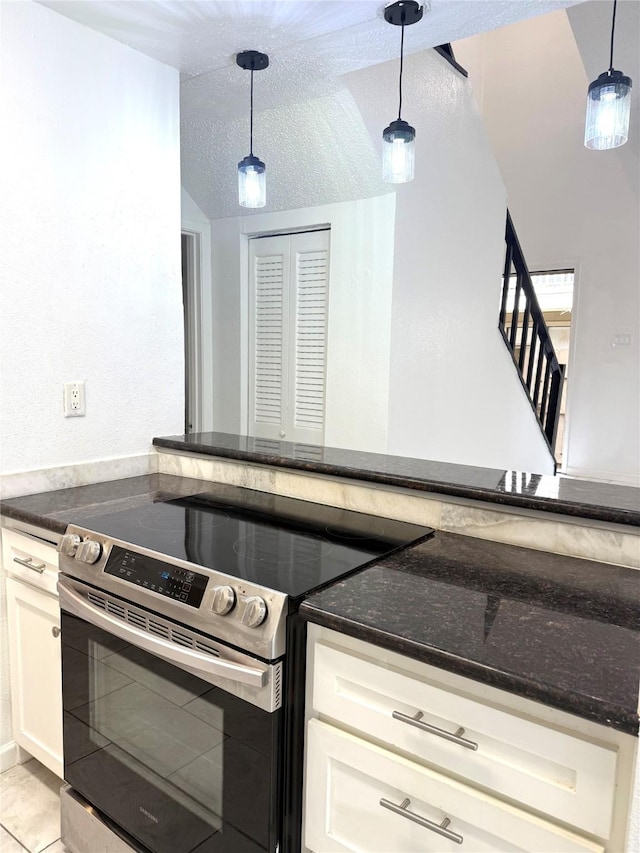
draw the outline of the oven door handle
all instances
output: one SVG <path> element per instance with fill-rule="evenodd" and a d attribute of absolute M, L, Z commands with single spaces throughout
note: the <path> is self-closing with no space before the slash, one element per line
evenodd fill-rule
<path fill-rule="evenodd" d="M 64 579 L 60 577 L 58 584 L 60 608 L 162 659 L 210 683 L 211 677 L 224 678 L 256 688 L 263 688 L 267 681 L 267 671 L 211 656 L 197 651 L 181 647 L 170 641 L 157 637 L 126 623 L 108 613 L 93 606 L 80 595 L 65 584 Z"/>

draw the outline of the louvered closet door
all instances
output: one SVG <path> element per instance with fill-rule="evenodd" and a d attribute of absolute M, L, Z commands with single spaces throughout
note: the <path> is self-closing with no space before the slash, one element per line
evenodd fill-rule
<path fill-rule="evenodd" d="M 329 254 L 329 231 L 319 231 L 250 240 L 250 251 L 250 432 L 257 437 L 321 445 L 324 435 Z"/>
<path fill-rule="evenodd" d="M 249 256 L 250 272 L 249 339 L 250 343 L 249 364 L 249 402 L 250 434 L 264 438 L 279 439 L 287 421 L 287 402 L 288 370 L 286 344 L 289 332 L 289 318 L 288 301 L 289 297 L 290 253 L 289 236 L 251 239 Z"/>
<path fill-rule="evenodd" d="M 291 281 L 295 284 L 290 315 L 290 339 L 293 343 L 291 350 L 292 361 L 289 392 L 292 403 L 291 407 L 293 440 L 311 444 L 322 444 L 324 435 L 327 331 L 329 268 L 329 231 L 323 231 L 291 235 Z"/>

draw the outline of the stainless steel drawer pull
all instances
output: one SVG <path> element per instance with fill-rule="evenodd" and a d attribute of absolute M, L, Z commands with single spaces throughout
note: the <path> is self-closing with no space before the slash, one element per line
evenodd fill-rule
<path fill-rule="evenodd" d="M 478 749 L 478 744 L 472 741 L 462 737 L 465 731 L 463 727 L 458 728 L 456 732 L 452 733 L 422 721 L 423 712 L 419 711 L 412 717 L 397 711 L 392 711 L 393 718 L 453 742 L 466 748 L 475 751 Z"/>
<path fill-rule="evenodd" d="M 379 802 L 381 806 L 414 822 L 458 844 L 462 844 L 464 840 L 462 836 L 447 829 L 451 822 L 446 816 L 440 824 L 434 822 L 420 816 L 408 810 L 410 799 L 406 798 L 398 805 L 382 797 Z"/>
<path fill-rule="evenodd" d="M 33 558 L 30 557 L 25 559 L 14 557 L 13 561 L 40 574 L 44 573 L 45 567 L 45 563 L 36 564 L 32 562 Z"/>

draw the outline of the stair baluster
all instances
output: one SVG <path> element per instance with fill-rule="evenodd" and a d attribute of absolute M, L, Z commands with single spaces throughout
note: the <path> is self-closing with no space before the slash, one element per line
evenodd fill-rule
<path fill-rule="evenodd" d="M 544 317 L 539 305 L 528 268 L 508 210 L 505 235 L 506 247 L 502 294 L 499 318 L 499 329 L 510 352 L 522 383 L 552 455 L 554 454 L 559 419 L 564 378 L 564 367 L 558 361 Z M 509 318 L 507 308 L 510 282 L 514 275 L 516 280 L 513 309 Z"/>

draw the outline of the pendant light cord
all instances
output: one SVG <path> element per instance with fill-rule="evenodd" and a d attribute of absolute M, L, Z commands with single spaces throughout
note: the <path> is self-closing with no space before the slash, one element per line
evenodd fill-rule
<path fill-rule="evenodd" d="M 401 42 L 400 63 L 399 86 L 399 103 L 398 120 L 401 121 L 402 97 L 402 87 L 403 65 L 404 32 L 406 24 L 402 23 L 401 30 Z"/>
<path fill-rule="evenodd" d="M 252 147 L 253 139 L 253 93 L 254 71 L 253 66 L 251 69 L 250 98 L 250 156 L 253 157 L 253 145 Z"/>
<path fill-rule="evenodd" d="M 611 36 L 610 56 L 610 60 L 609 73 L 613 72 L 613 60 L 614 44 L 615 22 L 616 14 L 617 0 L 614 0 L 613 5 L 612 25 Z"/>

